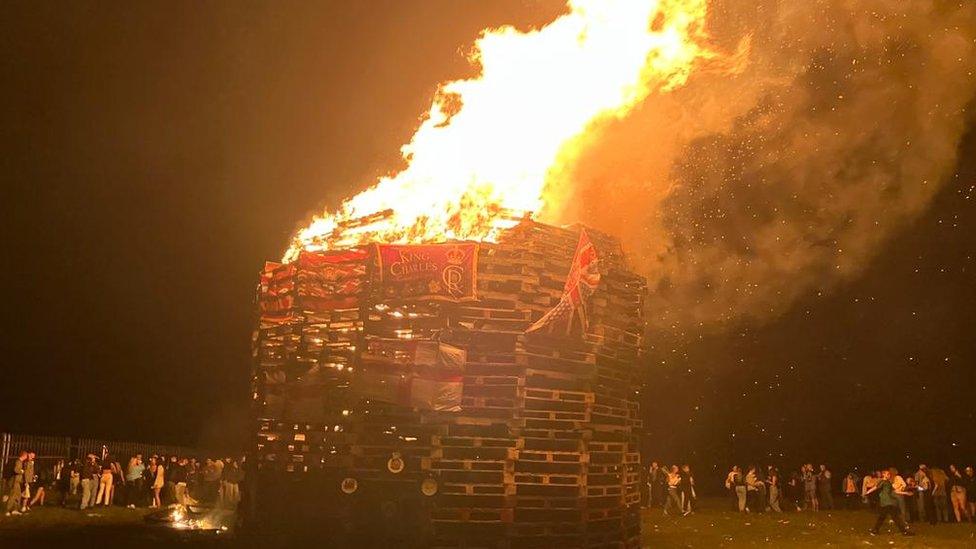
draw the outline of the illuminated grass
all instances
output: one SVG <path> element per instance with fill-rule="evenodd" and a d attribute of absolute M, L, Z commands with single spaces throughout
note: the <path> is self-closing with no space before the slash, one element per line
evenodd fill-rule
<path fill-rule="evenodd" d="M 655 548 L 700 547 L 730 547 L 763 545 L 771 547 L 861 547 L 976 548 L 976 524 L 943 524 L 932 526 L 927 523 L 911 525 L 917 535 L 911 538 L 902 536 L 890 522 L 878 537 L 870 536 L 867 531 L 873 526 L 875 515 L 868 511 L 831 511 L 815 513 L 810 512 L 775 514 L 745 515 L 729 510 L 730 501 L 719 498 L 709 498 L 702 501 L 701 509 L 692 516 L 673 518 L 664 516 L 660 510 L 645 510 L 643 517 L 643 546 Z"/>

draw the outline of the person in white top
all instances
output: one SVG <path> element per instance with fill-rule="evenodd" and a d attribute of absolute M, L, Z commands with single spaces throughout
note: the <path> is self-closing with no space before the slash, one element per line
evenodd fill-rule
<path fill-rule="evenodd" d="M 159 462 L 158 457 L 154 456 L 150 458 L 149 470 L 153 480 L 152 486 L 153 496 L 153 500 L 152 507 L 161 507 L 161 502 L 160 493 L 165 483 L 165 470 L 163 465 Z"/>
<path fill-rule="evenodd" d="M 907 516 L 907 510 L 905 498 L 904 494 L 907 483 L 902 476 L 899 475 L 896 468 L 893 467 L 890 469 L 892 478 L 892 486 L 895 492 L 899 509 L 902 517 Z"/>

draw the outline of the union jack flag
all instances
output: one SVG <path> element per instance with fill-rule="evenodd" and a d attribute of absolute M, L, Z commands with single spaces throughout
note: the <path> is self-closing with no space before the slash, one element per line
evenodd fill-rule
<path fill-rule="evenodd" d="M 564 285 L 564 292 L 559 303 L 526 330 L 527 333 L 545 330 L 549 333 L 560 333 L 566 335 L 570 333 L 574 324 L 574 320 L 578 315 L 583 332 L 587 330 L 587 306 L 589 298 L 594 292 L 600 281 L 600 276 L 597 252 L 585 230 L 581 230 L 571 269 Z"/>

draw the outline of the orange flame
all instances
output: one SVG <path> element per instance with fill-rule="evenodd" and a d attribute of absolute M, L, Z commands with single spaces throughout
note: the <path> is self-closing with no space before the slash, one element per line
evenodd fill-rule
<path fill-rule="evenodd" d="M 485 31 L 476 42 L 470 60 L 481 67 L 480 77 L 444 83 L 410 143 L 401 148 L 409 166 L 394 176 L 381 178 L 374 186 L 344 202 L 335 212 L 315 216 L 308 226 L 298 231 L 283 259 L 294 260 L 302 249 L 312 251 L 355 246 L 370 241 L 405 243 L 456 239 L 493 240 L 501 230 L 545 209 L 545 181 L 550 169 L 574 157 L 564 149 L 596 119 L 625 115 L 653 91 L 667 91 L 686 82 L 697 60 L 713 56 L 704 44 L 707 0 L 569 0 L 569 12 L 539 30 L 523 33 L 509 27 Z"/>

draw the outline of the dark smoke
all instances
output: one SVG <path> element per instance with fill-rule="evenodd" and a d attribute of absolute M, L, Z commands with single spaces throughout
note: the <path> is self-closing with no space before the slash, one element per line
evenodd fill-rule
<path fill-rule="evenodd" d="M 635 265 L 650 279 L 650 317 L 655 327 L 686 328 L 771 319 L 787 310 L 799 296 L 825 290 L 860 273 L 888 239 L 897 237 L 950 180 L 976 92 L 976 3 L 899 0 L 835 1 L 771 1 L 721 0 L 712 4 L 709 26 L 718 48 L 730 51 L 745 36 L 752 36 L 748 65 L 740 75 L 702 69 L 682 89 L 650 98 L 626 120 L 607 122 L 583 147 L 582 155 L 567 172 L 553 176 L 552 184 L 571 188 L 561 214 L 621 235 Z"/>

